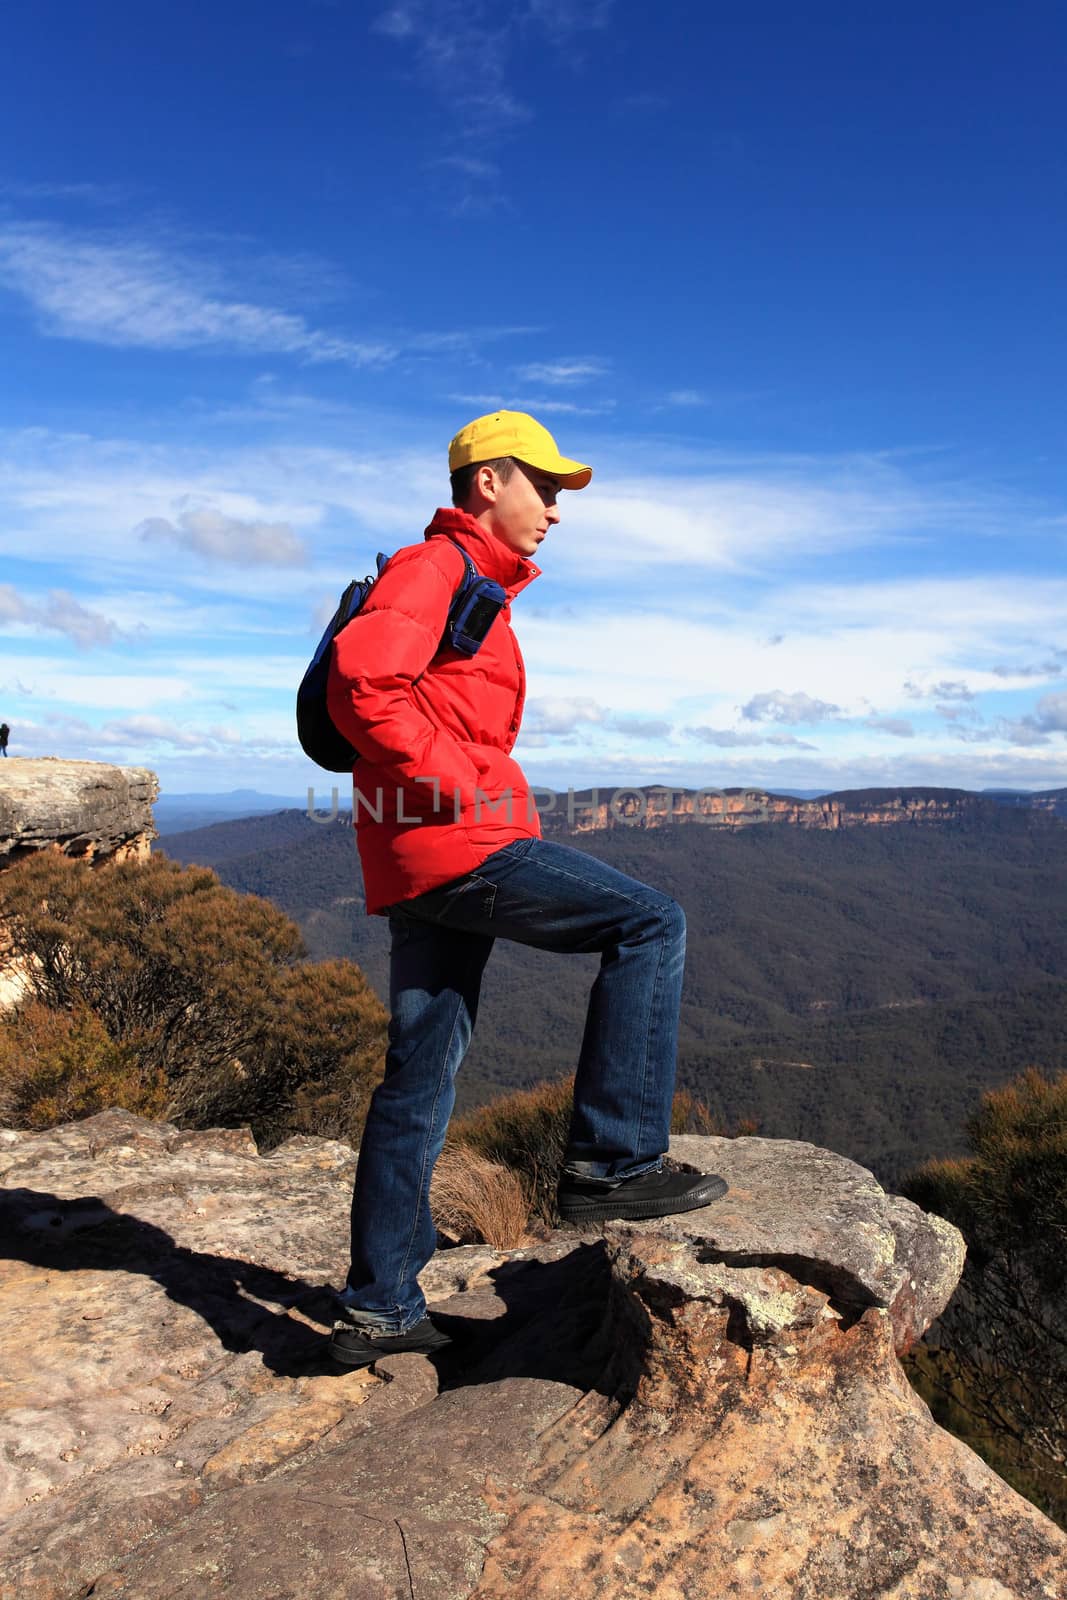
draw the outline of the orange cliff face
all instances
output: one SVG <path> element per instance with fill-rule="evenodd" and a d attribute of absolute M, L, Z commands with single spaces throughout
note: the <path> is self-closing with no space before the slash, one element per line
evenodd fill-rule
<path fill-rule="evenodd" d="M 650 786 L 646 789 L 604 789 L 557 796 L 555 808 L 541 812 L 542 829 L 546 834 L 585 833 L 628 826 L 655 828 L 675 823 L 701 823 L 715 826 L 738 827 L 768 822 L 786 823 L 805 828 L 834 829 L 863 825 L 918 824 L 956 824 L 993 817 L 1002 809 L 994 799 L 963 790 L 916 788 L 848 790 L 809 799 L 771 793 L 757 788 L 673 790 L 666 786 Z M 1055 797 L 1036 795 L 1028 808 L 1049 816 L 1056 815 Z"/>

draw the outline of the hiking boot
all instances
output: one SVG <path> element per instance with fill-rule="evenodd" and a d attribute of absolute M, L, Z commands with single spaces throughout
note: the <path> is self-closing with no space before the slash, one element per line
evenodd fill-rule
<path fill-rule="evenodd" d="M 332 1361 L 348 1370 L 364 1367 L 388 1355 L 407 1353 L 436 1354 L 451 1347 L 452 1339 L 437 1328 L 427 1315 L 403 1334 L 380 1334 L 358 1326 L 343 1316 L 335 1322 L 327 1351 Z"/>
<path fill-rule="evenodd" d="M 575 1225 L 610 1220 L 645 1220 L 681 1213 L 706 1206 L 727 1192 L 728 1186 L 724 1179 L 715 1175 L 655 1169 L 622 1180 L 609 1189 L 595 1183 L 565 1174 L 560 1179 L 557 1194 L 558 1208 L 562 1222 Z"/>

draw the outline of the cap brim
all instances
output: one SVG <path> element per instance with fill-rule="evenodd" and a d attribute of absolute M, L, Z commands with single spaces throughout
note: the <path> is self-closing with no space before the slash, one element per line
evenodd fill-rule
<path fill-rule="evenodd" d="M 591 467 L 561 456 L 550 459 L 542 456 L 537 459 L 523 458 L 527 465 L 550 474 L 558 479 L 562 489 L 578 490 L 588 486 L 594 472 Z"/>

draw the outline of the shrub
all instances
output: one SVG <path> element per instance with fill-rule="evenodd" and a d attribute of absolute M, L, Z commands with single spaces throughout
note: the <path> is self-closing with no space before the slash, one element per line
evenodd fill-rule
<path fill-rule="evenodd" d="M 260 1103 L 259 1117 L 267 1139 L 275 1122 L 278 1138 L 293 1132 L 321 1135 L 358 1146 L 371 1095 L 382 1074 L 388 1016 L 360 969 L 347 960 L 334 960 L 301 964 L 281 974 L 278 981 L 279 1018 L 273 1044 L 278 1059 L 269 1077 L 273 1086 L 273 1104 Z"/>
<path fill-rule="evenodd" d="M 489 1160 L 513 1170 L 523 1182 L 533 1210 L 548 1224 L 558 1220 L 555 1205 L 556 1185 L 567 1142 L 573 1104 L 573 1077 L 543 1084 L 506 1096 L 451 1122 L 449 1144 L 463 1144 Z"/>
<path fill-rule="evenodd" d="M 481 1155 L 471 1147 L 455 1144 L 447 1147 L 438 1159 L 431 1184 L 430 1203 L 435 1223 L 463 1243 L 483 1242 L 501 1249 L 515 1248 L 526 1242 L 530 1210 L 529 1198 L 517 1173 Z"/>
<path fill-rule="evenodd" d="M 269 902 L 225 888 L 208 868 L 182 867 L 161 857 L 95 867 L 44 851 L 0 875 L 0 916 L 28 979 L 30 1000 L 56 1014 L 83 1019 L 91 1013 L 98 1047 L 125 1053 L 109 1057 L 113 1101 L 137 1110 L 133 1100 L 163 1082 L 167 1092 L 159 1113 L 193 1127 L 249 1121 L 257 1138 L 270 1144 L 291 1131 L 331 1131 L 350 1139 L 357 1130 L 384 1057 L 387 1015 L 353 963 L 303 964 L 300 933 L 293 922 Z M 10 1023 L 23 1047 L 36 1026 L 23 1003 Z"/>
<path fill-rule="evenodd" d="M 1067 1346 L 1063 1333 L 1067 1303 L 1067 1072 L 1049 1080 L 1032 1067 L 1003 1088 L 987 1093 L 966 1125 L 970 1156 L 929 1162 L 903 1181 L 902 1191 L 916 1203 L 953 1221 L 967 1239 L 968 1255 L 957 1293 L 916 1354 L 910 1370 L 939 1395 L 951 1427 L 960 1432 L 959 1418 L 968 1418 L 967 1440 L 1050 1515 L 1067 1521 Z"/>
<path fill-rule="evenodd" d="M 521 1179 L 534 1212 L 551 1226 L 557 1224 L 556 1188 L 568 1141 L 573 1105 L 573 1075 L 503 1097 L 452 1121 L 448 1142 L 467 1146 L 490 1160 L 513 1170 Z M 706 1105 L 687 1091 L 679 1091 L 672 1106 L 671 1133 L 725 1134 L 725 1127 Z"/>
<path fill-rule="evenodd" d="M 17 1018 L 0 1021 L 0 1111 L 7 1124 L 37 1130 L 118 1106 L 147 1117 L 161 1117 L 168 1099 L 168 1086 L 160 1069 L 144 1069 L 135 1042 L 120 1044 L 112 1040 L 99 1017 L 83 1003 L 68 1012 L 53 1010 L 36 1000 L 23 1007 Z"/>

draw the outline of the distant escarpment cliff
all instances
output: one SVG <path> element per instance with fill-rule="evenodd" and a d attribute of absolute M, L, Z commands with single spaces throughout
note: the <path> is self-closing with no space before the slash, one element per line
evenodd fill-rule
<path fill-rule="evenodd" d="M 863 825 L 925 824 L 964 826 L 995 821 L 1007 807 L 1031 809 L 1037 817 L 1067 821 L 1067 788 L 1023 796 L 998 797 L 955 788 L 915 787 L 844 790 L 810 799 L 774 793 L 754 787 L 684 789 L 665 785 L 587 789 L 555 796 L 554 803 L 543 808 L 540 821 L 545 835 L 594 832 L 619 827 L 657 828 L 674 823 L 700 823 L 734 828 L 774 821 L 812 829 L 839 829 Z"/>

